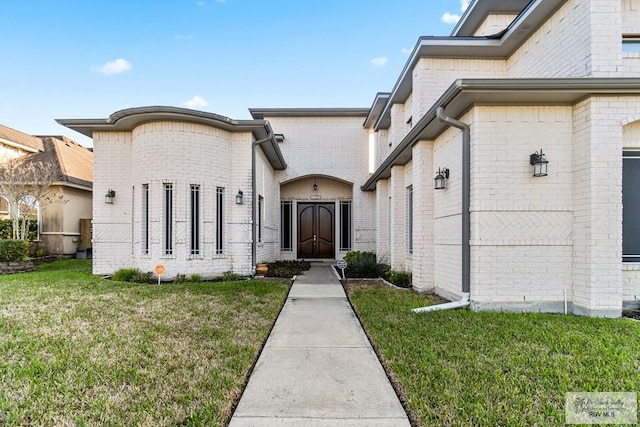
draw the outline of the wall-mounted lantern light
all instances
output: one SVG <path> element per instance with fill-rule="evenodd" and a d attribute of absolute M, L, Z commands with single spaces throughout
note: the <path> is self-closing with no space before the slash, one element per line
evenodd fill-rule
<path fill-rule="evenodd" d="M 235 200 L 236 204 L 243 204 L 243 192 L 240 190 L 239 190 L 235 197 Z"/>
<path fill-rule="evenodd" d="M 538 177 L 547 176 L 547 170 L 548 160 L 545 158 L 541 148 L 540 153 L 536 152 L 530 155 L 530 163 L 534 168 L 533 176 Z"/>
<path fill-rule="evenodd" d="M 446 181 L 449 177 L 449 169 L 447 168 L 439 168 L 437 174 L 434 179 L 435 180 L 435 184 L 434 188 L 437 190 L 441 189 L 445 189 L 446 185 Z"/>
<path fill-rule="evenodd" d="M 317 191 L 318 187 L 317 183 L 316 182 L 316 178 L 314 178 L 313 191 Z"/>
<path fill-rule="evenodd" d="M 106 194 L 105 197 L 105 203 L 108 204 L 113 204 L 113 201 L 115 197 L 115 191 L 111 189 L 109 189 Z"/>

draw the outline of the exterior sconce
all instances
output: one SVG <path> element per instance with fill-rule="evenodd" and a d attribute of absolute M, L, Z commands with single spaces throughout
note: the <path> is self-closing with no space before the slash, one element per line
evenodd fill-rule
<path fill-rule="evenodd" d="M 316 180 L 314 177 L 313 191 L 317 191 L 318 187 L 316 181 Z"/>
<path fill-rule="evenodd" d="M 243 204 L 243 192 L 240 190 L 239 190 L 235 197 L 235 203 L 238 204 Z"/>
<path fill-rule="evenodd" d="M 113 201 L 115 197 L 115 191 L 111 189 L 109 189 L 106 194 L 105 197 L 105 203 L 108 204 L 113 204 Z"/>
<path fill-rule="evenodd" d="M 434 178 L 435 182 L 435 186 L 434 187 L 436 190 L 445 189 L 446 185 L 446 181 L 449 177 L 449 169 L 447 168 L 439 168 L 436 177 Z"/>
<path fill-rule="evenodd" d="M 537 177 L 547 176 L 547 170 L 548 160 L 545 158 L 541 148 L 540 153 L 536 152 L 530 155 L 530 165 L 534 166 L 534 171 L 532 176 Z"/>

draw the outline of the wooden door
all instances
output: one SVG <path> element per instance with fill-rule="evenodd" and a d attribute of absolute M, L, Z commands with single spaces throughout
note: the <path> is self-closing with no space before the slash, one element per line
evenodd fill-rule
<path fill-rule="evenodd" d="M 298 203 L 298 258 L 334 258 L 335 254 L 334 241 L 334 215 L 335 205 L 332 203 Z"/>

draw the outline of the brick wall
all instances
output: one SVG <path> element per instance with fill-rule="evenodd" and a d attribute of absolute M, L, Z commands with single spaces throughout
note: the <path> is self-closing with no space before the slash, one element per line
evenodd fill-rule
<path fill-rule="evenodd" d="M 114 205 L 105 205 L 102 198 L 94 198 L 94 274 L 109 274 L 121 268 L 132 267 L 151 272 L 157 263 L 165 264 L 167 279 L 182 274 L 189 275 L 197 273 L 206 278 L 220 276 L 225 270 L 248 276 L 252 272 L 251 253 L 251 133 L 231 133 L 208 126 L 178 122 L 153 122 L 138 126 L 130 133 L 99 133 L 94 138 L 96 194 L 104 194 L 109 187 L 117 192 Z M 273 172 L 258 148 L 257 164 L 258 192 L 265 197 L 264 242 L 260 248 L 265 256 L 275 249 L 277 224 L 274 220 L 275 203 L 279 198 L 278 187 L 273 185 Z M 191 210 L 190 205 L 191 184 L 200 186 L 200 254 L 191 254 L 190 241 Z M 173 254 L 164 254 L 164 183 L 173 184 Z M 224 188 L 224 254 L 216 254 L 216 189 Z M 142 250 L 142 184 L 148 185 L 150 194 L 149 211 L 150 252 L 145 255 Z M 244 192 L 244 204 L 235 205 L 235 196 L 239 189 Z"/>
<path fill-rule="evenodd" d="M 620 0 L 569 0 L 528 39 L 508 60 L 508 75 L 514 77 L 621 77 L 621 29 L 622 21 Z"/>
<path fill-rule="evenodd" d="M 270 121 L 275 133 L 284 133 L 285 139 L 280 146 L 288 166 L 286 170 L 276 172 L 274 182 L 278 184 L 305 180 L 308 189 L 312 189 L 312 183 L 307 179 L 315 177 L 319 188 L 315 195 L 310 192 L 295 195 L 296 200 L 310 200 L 311 195 L 322 197 L 321 201 L 336 201 L 336 230 L 338 225 L 338 200 L 352 200 L 352 230 L 353 250 L 374 251 L 376 238 L 375 221 L 375 195 L 362 192 L 359 187 L 368 179 L 369 153 L 369 135 L 367 130 L 362 127 L 364 116 L 354 117 L 264 117 Z M 336 257 L 342 257 L 345 252 L 338 251 L 340 245 L 336 242 Z M 291 257 L 291 253 L 280 253 L 281 258 Z M 343 187 L 344 182 L 350 186 L 350 192 Z M 336 232 L 336 240 L 340 233 Z"/>

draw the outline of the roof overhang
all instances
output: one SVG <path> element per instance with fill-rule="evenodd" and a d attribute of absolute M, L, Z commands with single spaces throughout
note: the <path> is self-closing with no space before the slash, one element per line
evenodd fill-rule
<path fill-rule="evenodd" d="M 574 105 L 581 100 L 593 95 L 640 95 L 640 78 L 570 78 L 568 79 L 464 79 L 455 81 L 414 126 L 386 159 L 361 187 L 364 192 L 374 190 L 378 181 L 391 177 L 391 167 L 405 164 L 412 159 L 412 146 L 420 140 L 433 140 L 447 128 L 447 124 L 436 119 L 436 109 L 443 106 L 448 117 L 459 118 L 476 105 Z"/>
<path fill-rule="evenodd" d="M 255 140 L 267 140 L 260 144 L 265 154 L 274 168 L 278 170 L 286 169 L 286 163 L 269 123 L 264 120 L 235 120 L 217 114 L 184 108 L 161 106 L 149 106 L 125 109 L 115 112 L 105 119 L 56 119 L 57 122 L 88 137 L 93 137 L 94 132 L 114 132 L 131 131 L 136 127 L 144 123 L 164 121 L 192 123 L 215 127 L 230 132 L 251 132 Z"/>
<path fill-rule="evenodd" d="M 402 71 L 378 120 L 375 125 L 375 129 L 386 128 L 390 126 L 390 112 L 392 104 L 405 102 L 412 91 L 412 71 L 421 58 L 456 58 L 479 59 L 506 59 L 540 27 L 552 13 L 556 11 L 566 0 L 531 0 L 518 16 L 505 31 L 496 36 L 484 37 L 446 37 L 426 36 L 419 39 Z"/>
<path fill-rule="evenodd" d="M 249 108 L 250 113 L 254 119 L 262 119 L 270 117 L 353 117 L 366 116 L 369 112 L 369 108 Z"/>
<path fill-rule="evenodd" d="M 489 14 L 519 14 L 532 0 L 474 0 L 467 8 L 451 33 L 451 37 L 460 36 L 472 36 L 484 21 Z"/>
<path fill-rule="evenodd" d="M 363 125 L 364 128 L 369 128 L 373 126 L 378 119 L 388 100 L 391 94 L 380 92 L 376 94 L 375 98 Z"/>

